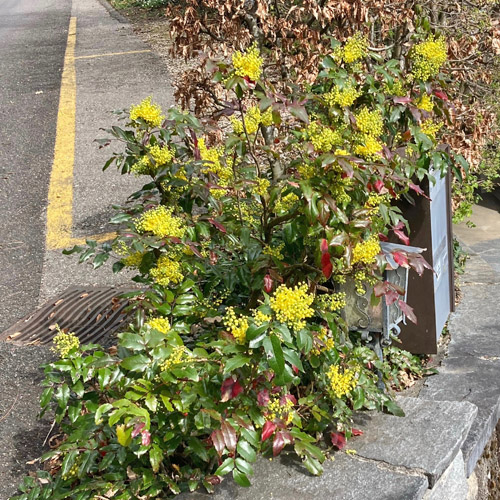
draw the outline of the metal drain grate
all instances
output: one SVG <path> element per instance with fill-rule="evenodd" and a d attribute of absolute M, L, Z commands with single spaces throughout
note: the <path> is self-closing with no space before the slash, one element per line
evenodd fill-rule
<path fill-rule="evenodd" d="M 122 310 L 128 305 L 128 300 L 118 298 L 121 294 L 132 291 L 130 288 L 92 287 L 71 287 L 54 300 L 48 302 L 38 310 L 18 322 L 0 334 L 0 341 L 7 341 L 22 345 L 43 344 L 50 344 L 56 332 L 55 325 L 58 324 L 60 328 L 69 330 L 78 336 L 82 344 L 89 343 L 99 343 L 107 347 L 114 343 L 113 334 L 121 326 L 126 324 L 127 316 Z"/>

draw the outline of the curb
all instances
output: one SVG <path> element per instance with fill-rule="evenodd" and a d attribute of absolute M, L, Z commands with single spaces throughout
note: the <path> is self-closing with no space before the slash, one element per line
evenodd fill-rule
<path fill-rule="evenodd" d="M 115 8 L 110 5 L 107 0 L 98 0 L 99 3 L 107 10 L 111 17 L 123 24 L 130 24 L 129 20 L 115 9 Z"/>

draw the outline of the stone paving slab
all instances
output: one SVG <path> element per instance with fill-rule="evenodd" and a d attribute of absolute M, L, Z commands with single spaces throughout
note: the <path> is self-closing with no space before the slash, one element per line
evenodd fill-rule
<path fill-rule="evenodd" d="M 419 395 L 429 399 L 452 401 L 468 401 L 478 406 L 478 412 L 462 448 L 468 476 L 472 473 L 478 460 L 482 454 L 485 446 L 489 440 L 500 417 L 500 359 L 481 359 L 471 356 L 463 356 L 445 359 L 438 376 L 429 379 Z"/>
<path fill-rule="evenodd" d="M 359 414 L 356 418 L 357 425 L 362 428 L 364 433 L 362 437 L 353 441 L 351 446 L 359 456 L 383 462 L 395 466 L 415 470 L 425 474 L 428 478 L 431 488 L 455 458 L 465 440 L 471 425 L 477 413 L 477 407 L 469 402 L 435 401 L 418 398 L 398 397 L 397 402 L 405 412 L 405 418 L 381 413 Z"/>
<path fill-rule="evenodd" d="M 433 489 L 427 491 L 422 500 L 449 500 L 466 499 L 468 494 L 468 485 L 465 473 L 465 467 L 462 452 L 459 452 L 451 464 L 441 477 L 440 479 Z"/>
<path fill-rule="evenodd" d="M 420 500 L 428 488 L 428 482 L 424 475 L 412 475 L 395 472 L 374 463 L 360 460 L 337 452 L 334 461 L 325 461 L 323 475 L 319 477 L 312 477 L 298 460 L 294 460 L 291 456 L 282 456 L 272 461 L 261 459 L 257 461 L 251 487 L 243 488 L 237 485 L 231 478 L 227 478 L 216 490 L 215 494 L 211 495 L 200 491 L 190 494 L 183 494 L 176 498 L 183 500 L 328 500 Z"/>

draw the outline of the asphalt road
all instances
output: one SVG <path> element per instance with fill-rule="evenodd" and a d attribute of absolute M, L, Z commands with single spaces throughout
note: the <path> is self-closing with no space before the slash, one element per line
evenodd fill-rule
<path fill-rule="evenodd" d="M 0 0 L 0 270 L 0 331 L 31 311 L 37 306 L 40 287 L 45 246 L 45 226 L 44 213 L 54 146 L 60 84 L 71 6 L 71 0 Z"/>
<path fill-rule="evenodd" d="M 128 276 L 111 274 L 110 265 L 95 272 L 88 266 L 78 264 L 75 256 L 63 256 L 60 248 L 48 245 L 47 212 L 49 185 L 54 186 L 53 176 L 57 159 L 56 139 L 74 142 L 74 153 L 67 165 L 71 173 L 71 207 L 63 216 L 68 225 L 61 239 L 72 244 L 79 239 L 109 231 L 106 220 L 112 213 L 112 204 L 123 204 L 128 196 L 143 184 L 134 177 L 124 178 L 110 170 L 103 174 L 101 168 L 112 151 L 98 149 L 93 140 L 104 135 L 100 128 L 108 128 L 117 122 L 112 110 L 127 108 L 150 95 L 165 109 L 173 102 L 167 67 L 134 35 L 131 27 L 110 14 L 98 0 L 0 0 L 0 333 L 70 286 L 97 286 L 129 284 Z M 46 346 L 16 346 L 0 341 L 0 500 L 7 500 L 16 490 L 22 476 L 35 466 L 26 464 L 44 453 L 43 443 L 51 426 L 50 419 L 37 420 L 43 373 L 38 365 L 54 357 Z M 61 126 L 59 100 L 64 87 L 72 97 L 75 111 L 73 119 Z M 73 75 L 69 92 L 67 78 L 62 85 L 63 68 L 68 66 L 67 49 L 71 38 Z M 67 188 L 56 197 L 69 198 Z M 69 38 L 70 18 L 74 29 Z"/>

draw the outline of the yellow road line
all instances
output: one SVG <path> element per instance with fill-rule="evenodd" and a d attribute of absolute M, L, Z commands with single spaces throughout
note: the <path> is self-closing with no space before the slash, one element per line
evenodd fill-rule
<path fill-rule="evenodd" d="M 114 233 L 89 236 L 85 238 L 72 238 L 73 176 L 74 157 L 75 147 L 76 98 L 75 46 L 76 40 L 76 17 L 72 17 L 70 21 L 62 77 L 57 122 L 55 147 L 48 196 L 46 246 L 47 250 L 53 250 L 66 248 L 76 244 L 83 244 L 87 238 L 100 241 L 104 241 L 114 238 Z"/>
<path fill-rule="evenodd" d="M 147 53 L 151 52 L 150 48 L 145 50 L 141 50 L 129 51 L 121 52 L 107 53 L 90 55 L 82 56 L 77 56 L 74 58 L 75 60 L 96 58 L 113 56 L 122 55 L 136 54 Z"/>

